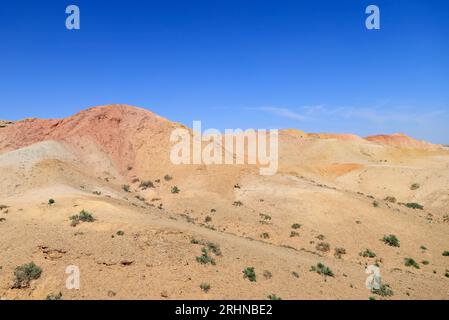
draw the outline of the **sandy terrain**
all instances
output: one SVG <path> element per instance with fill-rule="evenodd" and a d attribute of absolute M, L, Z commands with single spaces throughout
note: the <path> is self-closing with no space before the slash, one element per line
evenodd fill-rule
<path fill-rule="evenodd" d="M 52 120 L 30 119 L 16 122 L 0 121 L 0 299 L 45 299 L 49 295 L 61 293 L 63 299 L 266 299 L 271 294 L 288 299 L 449 299 L 449 257 L 442 254 L 449 248 L 449 149 L 414 139 L 402 134 L 376 136 L 364 138 L 349 134 L 310 134 L 297 130 L 283 130 L 279 137 L 279 172 L 273 176 L 260 176 L 257 166 L 243 165 L 173 165 L 169 158 L 171 144 L 169 137 L 173 129 L 184 127 L 143 109 L 122 105 L 89 108 L 69 118 Z M 365 288 L 366 265 L 379 265 L 383 284 L 390 286 L 394 294 L 385 298 Z M 42 274 L 25 288 L 14 288 L 14 268 L 32 261 L 42 269 Z M 79 266 L 81 285 L 79 290 L 66 289 L 66 266 Z M 94 216 L 95 222 L 82 222 L 73 228 L 69 218 L 84 209 Z M 219 247 L 220 251 L 208 253 L 216 264 L 197 262 L 203 247 Z M 332 270 L 334 276 L 325 276 L 310 269 L 320 262 Z M 400 240 L 400 247 L 390 246 L 380 240 L 391 233 Z M 255 267 L 256 281 L 245 279 L 242 271 L 248 267 Z M 413 258 L 420 268 L 404 265 L 405 258 Z M 368 248 L 377 255 L 372 258 L 359 255 Z M 423 205 L 423 210 L 406 207 L 407 202 Z M 208 292 L 199 287 L 203 282 L 211 285 Z M 147 188 L 140 186 L 145 180 L 154 183 Z M 179 187 L 180 193 L 171 193 L 174 186 Z M 129 191 L 124 190 L 123 185 L 129 185 Z"/>

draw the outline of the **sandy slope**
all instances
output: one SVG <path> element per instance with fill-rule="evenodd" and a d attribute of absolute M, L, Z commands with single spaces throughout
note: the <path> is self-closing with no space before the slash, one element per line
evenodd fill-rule
<path fill-rule="evenodd" d="M 375 295 L 365 288 L 365 266 L 378 262 L 384 284 L 389 284 L 394 292 L 392 299 L 449 299 L 449 279 L 445 275 L 449 260 L 441 252 L 448 250 L 449 150 L 403 136 L 378 139 L 365 139 L 351 135 L 309 134 L 294 130 L 283 130 L 280 135 L 280 169 L 275 176 L 260 176 L 254 166 L 173 166 L 169 159 L 169 136 L 172 130 L 181 126 L 141 109 L 120 105 L 88 109 L 67 119 L 53 120 L 28 119 L 0 128 L 0 205 L 6 205 L 0 212 L 0 297 L 8 299 L 45 299 L 48 294 L 62 293 L 65 299 L 194 299 L 235 298 L 264 299 L 272 293 L 285 299 L 365 299 Z M 12 289 L 14 268 L 31 260 L 43 268 L 42 276 L 25 289 Z M 218 244 L 223 254 L 215 257 L 216 265 L 202 265 L 195 260 L 204 245 L 191 243 L 192 239 L 210 241 Z M 65 267 L 76 264 L 81 269 L 81 290 L 65 289 Z M 68 218 L 83 209 L 93 213 L 97 221 L 72 227 Z M 330 267 L 335 277 L 325 277 L 309 270 L 320 261 Z M 419 202 L 425 210 L 414 210 L 397 203 L 383 201 L 388 195 L 400 202 Z M 386 234 L 395 234 L 400 240 L 400 247 L 389 247 L 380 240 Z M 243 268 L 255 266 L 257 281 L 251 282 L 243 278 Z M 363 258 L 358 253 L 368 248 L 375 252 L 377 258 Z M 404 257 L 418 261 L 420 269 L 404 266 Z M 155 187 L 144 190 L 138 186 L 144 180 L 152 180 Z M 330 250 L 324 253 L 315 247 L 320 243 L 329 243 Z M 344 248 L 347 253 L 338 258 L 334 256 L 334 248 Z M 211 284 L 207 294 L 199 288 L 202 282 Z M 173 186 L 180 187 L 180 194 L 170 193 Z M 130 193 L 122 189 L 122 184 L 130 184 Z M 47 203 L 49 198 L 57 200 L 51 207 Z M 272 278 L 263 277 L 266 270 L 271 272 Z M 299 229 L 291 229 L 294 223 L 301 224 Z M 411 190 L 411 184 L 419 184 L 419 188 Z M 116 234 L 119 229 L 125 232 L 122 236 Z M 163 179 L 167 173 L 172 180 Z"/>

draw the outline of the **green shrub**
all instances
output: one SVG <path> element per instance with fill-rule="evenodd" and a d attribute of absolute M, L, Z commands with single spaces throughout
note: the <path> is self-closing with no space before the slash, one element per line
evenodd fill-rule
<path fill-rule="evenodd" d="M 297 229 L 301 228 L 301 224 L 296 223 L 292 225 L 291 228 L 293 229 Z"/>
<path fill-rule="evenodd" d="M 92 214 L 84 210 L 82 210 L 78 215 L 74 215 L 70 217 L 72 227 L 77 225 L 81 222 L 94 222 L 95 220 L 95 219 Z"/>
<path fill-rule="evenodd" d="M 125 192 L 130 192 L 130 186 L 128 185 L 123 185 L 122 188 Z"/>
<path fill-rule="evenodd" d="M 233 203 L 233 207 L 234 206 L 238 207 L 243 205 L 244 204 L 240 201 L 236 201 Z"/>
<path fill-rule="evenodd" d="M 180 191 L 180 189 L 176 186 L 175 186 L 171 188 L 171 193 L 174 194 L 178 194 Z"/>
<path fill-rule="evenodd" d="M 46 300 L 62 300 L 62 294 L 60 291 L 59 293 L 55 295 L 56 294 L 51 294 L 47 295 Z"/>
<path fill-rule="evenodd" d="M 311 271 L 316 272 L 321 275 L 333 277 L 334 275 L 331 269 L 323 264 L 322 263 L 318 263 L 316 266 L 312 266 L 310 270 Z"/>
<path fill-rule="evenodd" d="M 266 214 L 262 214 L 262 213 L 258 215 L 264 220 L 268 220 L 267 221 L 271 220 L 271 216 Z"/>
<path fill-rule="evenodd" d="M 445 251 L 441 254 L 446 257 L 449 256 L 449 251 Z"/>
<path fill-rule="evenodd" d="M 50 205 L 50 206 L 54 204 L 55 204 L 55 200 L 53 199 L 49 199 L 48 201 L 48 205 Z"/>
<path fill-rule="evenodd" d="M 206 283 L 202 283 L 201 282 L 200 287 L 206 294 L 209 291 L 211 287 L 210 284 Z"/>
<path fill-rule="evenodd" d="M 123 236 L 125 234 L 124 231 L 120 230 L 119 231 L 118 230 L 116 234 L 119 236 Z"/>
<path fill-rule="evenodd" d="M 15 277 L 15 281 L 13 287 L 18 289 L 25 288 L 29 287 L 31 281 L 40 278 L 40 277 L 42 273 L 42 269 L 39 267 L 33 262 L 26 264 L 20 266 L 16 268 L 14 273 Z"/>
<path fill-rule="evenodd" d="M 372 289 L 371 292 L 380 296 L 385 297 L 391 296 L 394 294 L 389 285 L 387 284 L 382 284 L 379 289 Z"/>
<path fill-rule="evenodd" d="M 447 269 L 446 268 L 445 277 L 449 278 L 449 269 Z"/>
<path fill-rule="evenodd" d="M 429 265 L 430 262 L 426 260 L 422 260 L 424 261 L 420 262 L 424 265 Z"/>
<path fill-rule="evenodd" d="M 421 268 L 419 266 L 419 265 L 414 259 L 410 258 L 405 258 L 404 261 L 405 266 L 410 267 L 412 266 L 413 267 L 417 269 Z"/>
<path fill-rule="evenodd" d="M 382 241 L 390 246 L 396 247 L 400 247 L 400 242 L 396 236 L 392 234 L 388 235 L 385 235 L 382 240 Z"/>
<path fill-rule="evenodd" d="M 423 210 L 424 208 L 425 207 L 417 203 L 406 203 L 405 206 L 407 207 L 416 210 L 414 209 Z"/>
<path fill-rule="evenodd" d="M 256 269 L 253 267 L 248 267 L 243 270 L 244 278 L 250 280 L 248 281 L 255 282 L 256 280 L 256 274 L 254 269 Z"/>
<path fill-rule="evenodd" d="M 282 299 L 274 294 L 269 294 L 267 298 L 270 300 L 282 300 Z"/>
<path fill-rule="evenodd" d="M 202 255 L 197 257 L 196 258 L 197 262 L 201 264 L 206 264 L 211 263 L 209 264 L 215 265 L 216 264 L 214 259 L 208 255 L 210 254 L 206 248 L 202 248 Z"/>
<path fill-rule="evenodd" d="M 370 249 L 366 249 L 365 251 L 359 253 L 360 256 L 365 257 L 373 258 L 376 257 L 376 254 L 372 251 Z"/>

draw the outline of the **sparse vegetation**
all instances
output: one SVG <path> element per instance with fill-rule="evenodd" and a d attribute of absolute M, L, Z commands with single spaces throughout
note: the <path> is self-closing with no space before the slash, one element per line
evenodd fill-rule
<path fill-rule="evenodd" d="M 202 255 L 197 257 L 196 258 L 197 262 L 198 262 L 201 264 L 206 264 L 211 263 L 209 264 L 215 265 L 216 264 L 214 259 L 213 258 L 209 256 L 209 252 L 207 248 L 203 247 L 201 251 L 202 251 Z"/>
<path fill-rule="evenodd" d="M 15 282 L 14 283 L 13 288 L 18 289 L 26 288 L 29 287 L 31 281 L 40 278 L 40 277 L 42 273 L 42 269 L 39 267 L 33 262 L 26 264 L 20 266 L 16 268 L 14 274 L 15 278 Z"/>
<path fill-rule="evenodd" d="M 270 271 L 266 270 L 263 272 L 263 275 L 266 280 L 267 278 L 267 280 L 272 278 L 272 273 Z"/>
<path fill-rule="evenodd" d="M 297 229 L 301 228 L 301 224 L 295 223 L 291 226 L 291 228 L 296 230 Z"/>
<path fill-rule="evenodd" d="M 62 300 L 62 293 L 60 292 L 57 294 L 51 294 L 47 295 L 46 300 L 54 300 L 54 301 L 58 300 Z"/>
<path fill-rule="evenodd" d="M 8 208 L 8 206 L 4 205 L 0 205 L 0 210 L 3 210 Z"/>
<path fill-rule="evenodd" d="M 124 231 L 120 230 L 119 231 L 118 230 L 116 234 L 119 236 L 123 236 L 125 234 Z"/>
<path fill-rule="evenodd" d="M 271 294 L 266 297 L 270 300 L 274 300 L 272 301 L 279 300 L 283 300 L 275 294 Z"/>
<path fill-rule="evenodd" d="M 212 221 L 212 218 L 210 216 L 206 216 L 205 218 L 205 222 L 207 223 Z"/>
<path fill-rule="evenodd" d="M 48 202 L 49 207 L 50 206 L 54 204 L 55 204 L 55 200 L 53 199 L 49 199 Z"/>
<path fill-rule="evenodd" d="M 445 251 L 441 254 L 446 257 L 449 256 L 449 251 Z"/>
<path fill-rule="evenodd" d="M 380 296 L 385 297 L 393 296 L 393 292 L 388 284 L 382 284 L 379 289 L 372 289 L 371 292 Z"/>
<path fill-rule="evenodd" d="M 292 274 L 295 278 L 299 278 L 299 274 L 297 272 L 293 271 Z"/>
<path fill-rule="evenodd" d="M 405 206 L 412 209 L 417 210 L 415 209 L 422 210 L 424 209 L 424 206 L 419 204 L 420 203 L 406 203 Z"/>
<path fill-rule="evenodd" d="M 445 277 L 449 278 L 449 269 L 447 269 L 446 268 Z"/>
<path fill-rule="evenodd" d="M 430 262 L 426 260 L 422 260 L 424 261 L 420 262 L 424 265 L 429 265 Z"/>
<path fill-rule="evenodd" d="M 382 239 L 383 242 L 390 246 L 396 247 L 400 247 L 400 242 L 396 236 L 392 234 L 388 235 L 385 235 Z"/>
<path fill-rule="evenodd" d="M 410 186 L 410 190 L 416 190 L 420 188 L 420 184 L 416 183 L 415 183 Z"/>
<path fill-rule="evenodd" d="M 244 278 L 250 280 L 248 281 L 254 282 L 256 281 L 256 277 L 255 268 L 253 267 L 248 267 L 243 270 Z"/>
<path fill-rule="evenodd" d="M 428 248 L 423 245 L 421 245 L 420 248 L 422 250 L 428 250 L 426 249 Z"/>
<path fill-rule="evenodd" d="M 295 231 L 291 231 L 290 236 L 291 237 L 298 237 L 301 235 L 299 233 Z"/>
<path fill-rule="evenodd" d="M 321 234 L 315 237 L 317 238 L 317 239 L 322 241 L 323 240 L 325 239 L 325 236 Z"/>
<path fill-rule="evenodd" d="M 331 269 L 323 264 L 322 263 L 318 263 L 316 266 L 312 266 L 310 270 L 311 271 L 316 272 L 321 275 L 333 277 L 334 275 Z"/>
<path fill-rule="evenodd" d="M 148 180 L 144 181 L 141 181 L 140 185 L 138 186 L 143 190 L 145 190 L 149 188 L 155 188 L 154 183 L 152 181 Z"/>
<path fill-rule="evenodd" d="M 372 258 L 376 257 L 376 254 L 372 251 L 370 249 L 366 249 L 365 251 L 359 253 L 360 256 L 365 257 Z"/>
<path fill-rule="evenodd" d="M 234 201 L 233 206 L 234 206 L 238 207 L 243 205 L 244 204 L 240 201 Z"/>
<path fill-rule="evenodd" d="M 269 239 L 270 237 L 268 233 L 265 232 L 261 234 L 260 237 L 264 239 Z"/>
<path fill-rule="evenodd" d="M 130 192 L 130 186 L 128 185 L 123 185 L 122 188 L 125 192 Z"/>
<path fill-rule="evenodd" d="M 95 219 L 92 214 L 84 210 L 82 210 L 79 214 L 71 216 L 70 218 L 71 222 L 71 224 L 74 228 L 76 226 L 81 222 L 94 222 L 95 220 Z"/>
<path fill-rule="evenodd" d="M 346 252 L 345 248 L 339 247 L 338 247 L 334 249 L 334 256 L 339 259 L 340 259 L 342 255 L 346 254 Z"/>
<path fill-rule="evenodd" d="M 178 194 L 180 191 L 180 189 L 176 186 L 175 186 L 171 188 L 171 193 L 174 194 Z"/>
<path fill-rule="evenodd" d="M 330 249 L 330 244 L 325 242 L 320 242 L 315 246 L 316 250 L 323 252 L 328 252 Z"/>
<path fill-rule="evenodd" d="M 202 283 L 201 282 L 200 287 L 206 294 L 209 291 L 211 287 L 210 284 L 206 283 Z"/>
<path fill-rule="evenodd" d="M 379 202 L 375 200 L 374 200 L 372 204 L 374 208 L 375 207 L 379 207 Z"/>
<path fill-rule="evenodd" d="M 270 215 L 264 214 L 262 213 L 258 215 L 262 218 L 261 219 L 268 221 L 270 221 L 272 219 Z"/>
<path fill-rule="evenodd" d="M 417 269 L 420 269 L 419 265 L 414 259 L 410 258 L 405 258 L 404 261 L 405 266 L 409 267 L 413 267 Z"/>
<path fill-rule="evenodd" d="M 166 181 L 170 181 L 174 178 L 173 177 L 167 174 L 164 176 L 164 180 Z"/>
<path fill-rule="evenodd" d="M 397 199 L 396 198 L 391 196 L 387 196 L 384 200 L 384 201 L 392 203 L 396 203 L 397 201 Z"/>

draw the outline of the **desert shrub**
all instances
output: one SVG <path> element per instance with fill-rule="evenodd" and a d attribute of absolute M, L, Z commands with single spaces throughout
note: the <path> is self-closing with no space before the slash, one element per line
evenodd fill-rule
<path fill-rule="evenodd" d="M 128 185 L 123 185 L 122 188 L 125 192 L 130 192 L 130 186 Z"/>
<path fill-rule="evenodd" d="M 379 289 L 376 289 L 374 288 L 370 291 L 374 294 L 376 294 L 380 296 L 385 297 L 391 296 L 394 294 L 389 285 L 387 284 L 382 284 Z"/>
<path fill-rule="evenodd" d="M 48 201 L 48 205 L 50 205 L 50 206 L 54 204 L 55 204 L 55 200 L 53 199 L 49 199 Z"/>
<path fill-rule="evenodd" d="M 272 219 L 270 215 L 264 214 L 262 213 L 258 215 L 264 220 L 267 220 L 268 221 Z"/>
<path fill-rule="evenodd" d="M 15 281 L 13 287 L 18 289 L 25 288 L 29 287 L 31 281 L 40 278 L 40 277 L 42 273 L 42 269 L 39 267 L 33 262 L 26 264 L 20 266 L 16 268 L 14 273 L 15 279 Z"/>
<path fill-rule="evenodd" d="M 206 244 L 209 250 L 210 250 L 217 256 L 221 256 L 222 254 L 221 250 L 219 245 L 213 242 L 207 242 Z"/>
<path fill-rule="evenodd" d="M 260 237 L 264 239 L 269 239 L 270 237 L 268 233 L 265 232 L 261 234 Z"/>
<path fill-rule="evenodd" d="M 417 269 L 421 268 L 419 266 L 419 265 L 414 259 L 410 258 L 405 258 L 404 261 L 405 266 L 409 267 L 413 267 Z"/>
<path fill-rule="evenodd" d="M 442 254 L 442 255 L 447 257 L 448 255 L 449 257 L 449 251 L 444 251 Z"/>
<path fill-rule="evenodd" d="M 426 260 L 422 260 L 424 261 L 420 262 L 424 265 L 429 265 L 430 262 Z"/>
<path fill-rule="evenodd" d="M 2 222 L 6 221 L 6 219 L 2 217 L 1 219 L 0 217 L 0 222 Z"/>
<path fill-rule="evenodd" d="M 236 201 L 233 203 L 233 207 L 234 206 L 238 207 L 243 205 L 244 204 L 240 201 Z"/>
<path fill-rule="evenodd" d="M 428 248 L 423 245 L 421 245 L 420 248 L 422 250 L 428 250 L 426 249 Z"/>
<path fill-rule="evenodd" d="M 201 264 L 206 264 L 211 263 L 209 264 L 215 265 L 216 264 L 214 259 L 208 255 L 210 254 L 206 248 L 202 248 L 202 255 L 197 257 L 196 258 L 197 262 Z"/>
<path fill-rule="evenodd" d="M 51 294 L 47 295 L 46 300 L 62 300 L 62 293 L 60 292 L 57 294 Z"/>
<path fill-rule="evenodd" d="M 322 263 L 318 263 L 316 266 L 312 266 L 310 270 L 311 271 L 316 272 L 321 275 L 328 276 L 329 276 L 333 277 L 334 275 L 331 269 L 323 264 Z"/>
<path fill-rule="evenodd" d="M 423 210 L 424 208 L 424 206 L 417 203 L 406 203 L 405 206 L 409 208 L 414 209 Z"/>
<path fill-rule="evenodd" d="M 295 223 L 291 226 L 291 228 L 296 230 L 297 229 L 301 228 L 301 224 Z"/>
<path fill-rule="evenodd" d="M 119 236 L 123 236 L 125 234 L 124 231 L 120 230 L 119 231 L 118 230 L 116 234 Z"/>
<path fill-rule="evenodd" d="M 238 184 L 237 184 L 235 185 L 234 186 L 235 189 L 239 189 L 242 187 Z"/>
<path fill-rule="evenodd" d="M 292 274 L 295 278 L 299 278 L 299 274 L 297 272 L 293 271 Z"/>
<path fill-rule="evenodd" d="M 3 210 L 8 208 L 8 206 L 4 205 L 0 205 L 0 210 Z"/>
<path fill-rule="evenodd" d="M 400 242 L 396 236 L 392 234 L 388 235 L 385 235 L 382 239 L 383 242 L 390 246 L 396 247 L 400 247 Z"/>
<path fill-rule="evenodd" d="M 291 237 L 298 237 L 301 235 L 299 233 L 295 231 L 291 231 L 290 236 Z"/>
<path fill-rule="evenodd" d="M 416 190 L 420 188 L 420 184 L 416 183 L 415 183 L 410 186 L 410 190 Z"/>
<path fill-rule="evenodd" d="M 323 252 L 328 252 L 330 249 L 330 244 L 325 242 L 321 242 L 316 245 L 316 250 Z"/>
<path fill-rule="evenodd" d="M 266 297 L 270 300 L 282 300 L 281 298 L 274 294 L 271 294 Z"/>
<path fill-rule="evenodd" d="M 340 259 L 342 255 L 346 254 L 346 252 L 345 248 L 339 247 L 334 249 L 334 256 L 339 259 Z"/>
<path fill-rule="evenodd" d="M 215 213 L 218 211 L 215 209 L 211 209 L 210 211 L 211 213 Z"/>
<path fill-rule="evenodd" d="M 141 181 L 140 185 L 138 186 L 143 190 L 145 190 L 149 188 L 155 188 L 155 187 L 152 181 L 148 180 L 144 181 Z"/>
<path fill-rule="evenodd" d="M 103 192 L 97 191 L 96 191 L 91 192 L 95 195 L 100 196 L 102 193 Z"/>
<path fill-rule="evenodd" d="M 360 256 L 365 257 L 373 258 L 376 257 L 376 254 L 372 251 L 370 249 L 366 249 L 365 251 L 359 253 Z"/>
<path fill-rule="evenodd" d="M 164 180 L 166 181 L 170 181 L 174 178 L 173 177 L 167 174 L 164 176 Z"/>
<path fill-rule="evenodd" d="M 132 184 L 139 182 L 140 180 L 140 179 L 136 177 L 137 178 L 133 178 L 131 181 L 131 183 L 134 183 Z"/>
<path fill-rule="evenodd" d="M 445 277 L 449 278 L 449 270 L 447 269 L 446 268 Z"/>
<path fill-rule="evenodd" d="M 176 186 L 175 186 L 171 188 L 171 193 L 174 194 L 178 194 L 180 191 L 180 189 Z"/>
<path fill-rule="evenodd" d="M 206 294 L 209 291 L 211 287 L 210 284 L 206 283 L 202 283 L 201 282 L 200 287 Z"/>
<path fill-rule="evenodd" d="M 272 273 L 270 271 L 266 270 L 263 272 L 263 275 L 266 280 L 267 278 L 267 280 L 272 278 Z"/>
<path fill-rule="evenodd" d="M 320 240 L 324 240 L 325 238 L 325 236 L 321 234 L 315 237 Z"/>
<path fill-rule="evenodd" d="M 254 269 L 256 268 L 252 267 L 248 267 L 243 270 L 243 272 L 244 278 L 250 280 L 248 281 L 255 282 L 256 280 L 256 274 Z"/>
<path fill-rule="evenodd" d="M 379 202 L 375 200 L 375 202 L 374 200 L 372 204 L 373 206 L 374 207 L 379 207 Z"/>
<path fill-rule="evenodd" d="M 397 201 L 397 199 L 396 198 L 391 196 L 387 196 L 384 200 L 384 201 L 392 203 L 396 203 Z"/>
<path fill-rule="evenodd" d="M 210 216 L 206 216 L 205 218 L 205 222 L 207 223 L 212 221 L 212 218 Z"/>
<path fill-rule="evenodd" d="M 72 227 L 77 225 L 81 222 L 94 222 L 95 220 L 95 219 L 92 214 L 84 210 L 82 210 L 78 215 L 74 215 L 70 217 Z"/>

